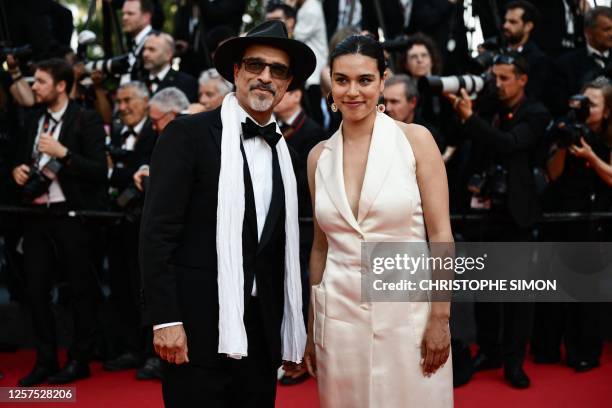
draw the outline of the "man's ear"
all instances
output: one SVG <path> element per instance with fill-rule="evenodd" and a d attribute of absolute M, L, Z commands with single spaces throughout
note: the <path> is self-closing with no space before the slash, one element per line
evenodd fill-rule
<path fill-rule="evenodd" d="M 70 93 L 71 90 L 67 89 L 67 85 L 66 81 L 63 80 L 58 82 L 55 85 L 56 90 L 60 93 L 61 93 L 65 91 L 66 93 Z"/>
<path fill-rule="evenodd" d="M 532 33 L 532 32 L 534 28 L 534 23 L 532 22 L 529 22 L 525 23 L 525 31 L 529 32 L 527 33 Z"/>
<path fill-rule="evenodd" d="M 234 78 L 238 77 L 237 76 L 237 74 L 240 68 L 239 64 L 235 63 L 234 62 L 233 68 Z"/>

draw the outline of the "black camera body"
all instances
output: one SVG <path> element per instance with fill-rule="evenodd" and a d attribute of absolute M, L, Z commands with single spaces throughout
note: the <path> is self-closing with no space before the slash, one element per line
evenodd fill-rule
<path fill-rule="evenodd" d="M 111 144 L 107 144 L 105 147 L 107 152 L 115 163 L 125 161 L 133 152 Z"/>
<path fill-rule="evenodd" d="M 131 184 L 119 195 L 115 201 L 118 207 L 126 213 L 126 217 L 129 221 L 134 222 L 141 211 L 143 199 L 149 185 L 149 176 L 142 177 L 142 183 L 143 191 L 140 191 L 135 184 Z"/>
<path fill-rule="evenodd" d="M 22 196 L 24 203 L 32 203 L 35 199 L 48 192 L 50 186 L 52 182 L 57 176 L 62 167 L 62 163 L 56 159 L 52 159 L 41 169 L 34 166 L 31 167 L 28 175 L 28 179 L 24 185 L 22 191 Z"/>
<path fill-rule="evenodd" d="M 570 97 L 569 102 L 570 110 L 566 117 L 561 119 L 554 124 L 553 129 L 553 138 L 558 146 L 567 148 L 572 145 L 579 145 L 581 136 L 589 140 L 591 139 L 591 134 L 590 130 L 586 124 L 586 122 L 590 114 L 590 101 L 585 95 L 578 94 Z"/>

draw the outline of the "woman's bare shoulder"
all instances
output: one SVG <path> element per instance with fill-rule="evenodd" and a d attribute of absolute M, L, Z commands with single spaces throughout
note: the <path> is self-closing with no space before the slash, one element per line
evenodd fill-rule
<path fill-rule="evenodd" d="M 416 124 L 408 124 L 398 121 L 394 121 L 398 126 L 402 130 L 414 151 L 416 156 L 423 155 L 430 157 L 431 154 L 440 154 L 432 134 L 426 127 Z"/>

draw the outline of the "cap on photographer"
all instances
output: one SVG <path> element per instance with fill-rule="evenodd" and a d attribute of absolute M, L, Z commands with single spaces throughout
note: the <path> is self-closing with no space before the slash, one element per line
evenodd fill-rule
<path fill-rule="evenodd" d="M 41 216 L 24 218 L 23 243 L 25 293 L 32 312 L 37 354 L 34 369 L 19 381 L 19 386 L 32 386 L 46 382 L 59 384 L 90 376 L 89 366 L 96 337 L 97 301 L 100 295 L 91 262 L 90 229 L 80 218 L 57 216 L 78 209 L 97 210 L 104 206 L 105 183 L 104 130 L 101 119 L 97 113 L 82 109 L 68 97 L 74 78 L 72 66 L 62 59 L 51 59 L 37 63 L 32 90 L 39 106 L 27 116 L 16 163 L 22 163 L 13 170 L 13 178 L 21 188 L 25 204 L 40 210 Z M 73 294 L 74 336 L 68 352 L 69 358 L 64 367 L 59 371 L 55 322 L 49 301 L 49 292 L 55 282 L 51 279 L 56 257 L 65 261 L 64 272 Z"/>
<path fill-rule="evenodd" d="M 461 88 L 461 95 L 446 95 L 461 119 L 464 134 L 473 141 L 469 167 L 470 180 L 469 188 L 472 193 L 470 206 L 473 211 L 485 211 L 496 215 L 495 222 L 489 222 L 483 225 L 482 233 L 477 239 L 496 242 L 527 242 L 531 240 L 531 227 L 539 216 L 540 206 L 534 177 L 532 160 L 549 122 L 549 114 L 543 105 L 526 97 L 525 88 L 528 81 L 528 66 L 524 58 L 515 52 L 495 57 L 492 73 L 496 84 L 497 100 L 494 104 L 486 103 L 478 112 L 474 112 L 474 104 L 465 90 Z M 504 377 L 514 388 L 528 388 L 531 382 L 523 369 L 526 346 L 530 335 L 533 304 L 526 303 L 476 303 L 477 329 L 479 351 L 474 361 L 475 370 L 504 366 Z M 503 345 L 497 340 L 500 329 L 503 333 Z M 504 315 L 503 324 L 498 317 L 503 311 Z"/>

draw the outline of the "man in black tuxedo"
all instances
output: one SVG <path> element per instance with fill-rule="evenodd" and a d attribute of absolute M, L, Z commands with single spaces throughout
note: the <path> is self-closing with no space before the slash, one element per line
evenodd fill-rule
<path fill-rule="evenodd" d="M 141 232 L 140 257 L 143 275 L 143 303 L 145 324 L 154 325 L 154 347 L 159 356 L 169 363 L 164 374 L 163 393 L 166 406 L 193 406 L 195 401 L 204 401 L 209 407 L 274 407 L 276 374 L 282 360 L 300 363 L 305 343 L 305 333 L 302 315 L 298 249 L 297 188 L 289 151 L 271 114 L 287 89 L 293 89 L 313 72 L 316 64 L 314 53 L 303 43 L 289 39 L 284 23 L 272 20 L 256 27 L 245 36 L 232 39 L 221 45 L 215 55 L 215 66 L 222 75 L 236 86 L 236 93 L 227 95 L 220 109 L 176 119 L 165 128 L 153 153 L 149 187 L 146 195 Z"/>
<path fill-rule="evenodd" d="M 34 369 L 18 383 L 22 386 L 37 385 L 47 380 L 52 383 L 65 383 L 89 376 L 89 367 L 96 330 L 96 306 L 100 293 L 91 259 L 91 234 L 88 227 L 81 219 L 57 215 L 80 209 L 97 210 L 104 205 L 106 171 L 104 149 L 104 131 L 102 121 L 96 113 L 81 109 L 67 97 L 73 82 L 73 68 L 61 58 L 38 63 L 33 90 L 36 100 L 43 108 L 33 111 L 27 121 L 12 177 L 22 190 L 27 206 L 44 211 L 43 215 L 24 218 L 24 234 L 23 238 L 25 285 L 27 297 L 31 310 L 36 338 L 37 357 Z M 54 318 L 50 305 L 50 291 L 54 283 L 53 267 L 57 256 L 62 263 L 73 295 L 74 336 L 68 354 L 69 358 L 64 368 L 58 372 L 57 347 Z M 35 188 L 33 169 L 40 169 L 49 181 L 39 184 L 40 188 Z"/>
<path fill-rule="evenodd" d="M 159 90 L 170 87 L 175 87 L 181 90 L 187 97 L 189 101 L 193 103 L 197 101 L 198 93 L 198 84 L 195 78 L 186 73 L 177 71 L 172 69 L 171 65 L 174 54 L 174 40 L 168 33 L 152 33 L 146 39 L 143 50 L 143 59 L 144 67 L 148 72 L 148 76 L 144 79 L 152 96 Z"/>
<path fill-rule="evenodd" d="M 586 47 L 578 49 L 560 57 L 555 62 L 550 89 L 551 95 L 551 102 L 555 102 L 551 106 L 552 113 L 557 116 L 567 112 L 569 97 L 580 92 L 583 85 L 602 75 L 610 78 L 612 65 L 610 50 L 612 46 L 612 8 L 600 6 L 587 11 L 584 21 L 584 31 L 586 39 Z"/>
<path fill-rule="evenodd" d="M 478 191 L 477 183 L 471 183 L 470 189 L 473 193 L 471 204 L 473 210 L 483 212 L 496 217 L 494 222 L 489 222 L 483 226 L 480 236 L 469 238 L 495 242 L 527 242 L 531 240 L 531 228 L 539 215 L 540 207 L 533 175 L 534 158 L 538 144 L 543 137 L 550 118 L 546 108 L 540 103 L 526 98 L 525 89 L 528 78 L 528 66 L 524 58 L 516 52 L 497 57 L 492 70 L 498 90 L 497 98 L 499 103 L 489 113 L 483 109 L 478 113 L 474 113 L 469 95 L 462 89 L 462 96 L 448 95 L 463 124 L 463 132 L 472 140 L 471 167 L 469 174 L 481 174 L 486 171 L 490 184 L 495 178 L 495 186 L 502 185 L 506 187 L 497 189 L 492 187 L 490 192 Z M 528 388 L 530 382 L 522 367 L 532 322 L 533 304 L 526 303 L 475 303 L 475 312 L 479 350 L 474 362 L 474 370 L 498 368 L 504 365 L 505 378 L 514 388 Z"/>
<path fill-rule="evenodd" d="M 145 41 L 153 31 L 151 24 L 152 17 L 154 10 L 154 6 L 151 0 L 125 0 L 122 9 L 122 28 L 127 37 L 127 49 L 129 57 L 129 72 L 121 77 L 121 85 L 130 81 L 144 81 L 147 75 L 147 71 L 144 67 L 142 55 Z"/>

